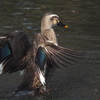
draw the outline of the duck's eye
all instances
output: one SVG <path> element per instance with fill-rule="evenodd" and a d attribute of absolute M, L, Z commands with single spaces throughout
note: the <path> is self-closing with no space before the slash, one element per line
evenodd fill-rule
<path fill-rule="evenodd" d="M 57 16 L 52 16 L 54 17 L 50 17 L 52 18 L 50 19 L 53 24 L 54 25 L 55 25 L 60 22 L 59 21 L 59 20 Z"/>

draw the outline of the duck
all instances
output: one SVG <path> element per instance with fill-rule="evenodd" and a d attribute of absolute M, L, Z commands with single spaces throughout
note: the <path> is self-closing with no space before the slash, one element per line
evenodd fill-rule
<path fill-rule="evenodd" d="M 55 69 L 62 67 L 66 67 L 76 61 L 74 58 L 76 58 L 80 57 L 80 52 L 63 47 L 58 45 L 57 37 L 55 32 L 53 28 L 55 26 L 60 26 L 64 28 L 68 28 L 68 26 L 62 23 L 58 15 L 54 13 L 46 13 L 43 17 L 41 23 L 41 32 L 33 35 L 33 40 L 30 44 L 30 42 L 25 32 L 21 31 L 15 31 L 8 34 L 0 37 L 0 75 L 2 75 L 6 73 L 13 73 L 17 71 L 20 71 L 24 69 L 24 73 L 23 78 L 20 84 L 17 88 L 16 92 L 25 91 L 33 91 L 46 92 L 47 88 L 47 84 L 49 83 L 52 76 L 55 71 Z"/>

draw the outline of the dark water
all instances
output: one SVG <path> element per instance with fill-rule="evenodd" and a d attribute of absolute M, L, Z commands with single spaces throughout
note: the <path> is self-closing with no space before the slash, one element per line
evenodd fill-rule
<path fill-rule="evenodd" d="M 20 30 L 25 31 L 31 41 L 32 39 L 32 34 L 40 32 L 40 25 L 42 16 L 47 12 L 54 12 L 58 14 L 63 23 L 67 24 L 69 25 L 69 29 L 64 29 L 60 27 L 55 27 L 55 31 L 56 31 L 59 43 L 59 45 L 73 49 L 85 52 L 87 54 L 85 58 L 86 59 L 81 59 L 79 63 L 77 63 L 73 66 L 70 66 L 66 68 L 62 68 L 57 70 L 53 77 L 51 81 L 50 87 L 51 87 L 56 90 L 49 93 L 34 96 L 30 95 L 25 95 L 21 96 L 17 94 L 13 94 L 19 84 L 21 80 L 22 76 L 20 76 L 18 72 L 13 74 L 9 74 L 3 75 L 0 78 L 0 100 L 100 100 L 100 4 L 99 6 L 100 2 L 99 0 L 0 0 L 0 35 L 11 32 L 16 30 Z"/>

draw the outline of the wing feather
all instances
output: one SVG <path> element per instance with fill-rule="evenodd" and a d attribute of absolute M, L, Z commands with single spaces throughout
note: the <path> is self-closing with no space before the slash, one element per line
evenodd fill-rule
<path fill-rule="evenodd" d="M 68 64 L 70 65 L 73 65 L 74 62 L 77 62 L 77 59 L 82 57 L 83 54 L 80 52 L 79 52 L 69 49 L 59 46 L 56 45 L 52 43 L 47 43 L 43 48 L 44 52 L 45 52 L 47 57 L 49 61 L 52 65 L 53 66 L 60 67 L 62 64 L 62 66 L 66 66 L 67 68 Z"/>
<path fill-rule="evenodd" d="M 25 57 L 31 46 L 27 37 L 25 33 L 23 32 L 16 31 L 11 33 L 10 33 L 5 36 L 3 37 L 5 38 L 0 38 L 0 64 L 1 72 L 2 72 L 1 74 L 8 72 L 10 72 L 8 73 L 14 72 L 18 70 L 22 70 L 25 66 L 23 67 L 22 65 L 19 69 L 18 67 L 21 65 L 17 63 L 20 61 L 21 64 L 21 60 Z"/>

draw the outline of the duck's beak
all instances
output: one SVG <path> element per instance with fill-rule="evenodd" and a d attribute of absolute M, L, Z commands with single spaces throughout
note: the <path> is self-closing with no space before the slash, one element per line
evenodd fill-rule
<path fill-rule="evenodd" d="M 60 22 L 57 23 L 57 25 L 65 28 L 68 28 L 68 26 L 64 24 L 60 21 Z"/>

